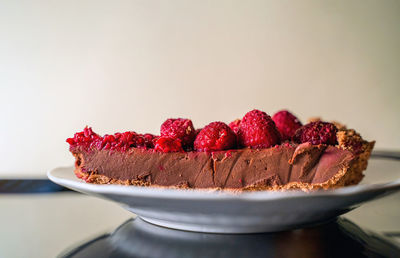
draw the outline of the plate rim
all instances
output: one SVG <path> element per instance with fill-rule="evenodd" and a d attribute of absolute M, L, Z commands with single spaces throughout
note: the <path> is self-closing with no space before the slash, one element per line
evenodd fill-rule
<path fill-rule="evenodd" d="M 346 197 L 353 196 L 365 193 L 378 192 L 383 192 L 400 190 L 400 178 L 396 180 L 384 183 L 361 185 L 347 186 L 335 189 L 321 190 L 306 192 L 300 190 L 280 191 L 262 191 L 240 192 L 233 192 L 221 190 L 209 189 L 176 189 L 157 187 L 152 187 L 117 185 L 100 185 L 87 183 L 77 178 L 71 179 L 57 175 L 57 173 L 62 173 L 62 170 L 69 170 L 73 173 L 73 166 L 63 166 L 51 169 L 47 172 L 47 176 L 51 181 L 55 183 L 79 192 L 86 192 L 117 195 L 137 197 L 156 198 L 168 199 L 193 200 L 235 200 L 250 201 L 271 200 L 297 198 L 324 197 Z M 181 193 L 185 190 L 185 194 Z"/>

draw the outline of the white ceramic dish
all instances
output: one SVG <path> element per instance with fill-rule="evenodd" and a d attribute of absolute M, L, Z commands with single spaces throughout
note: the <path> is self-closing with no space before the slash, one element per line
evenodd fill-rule
<path fill-rule="evenodd" d="M 80 192 L 120 203 L 126 209 L 136 214 L 146 221 L 166 227 L 184 230 L 203 232 L 222 233 L 248 233 L 282 231 L 319 223 L 330 220 L 355 208 L 363 203 L 394 192 L 400 190 L 400 160 L 380 159 L 371 159 L 365 178 L 360 185 L 331 190 L 306 193 L 301 191 L 279 192 L 271 192 L 265 191 L 234 194 L 227 192 L 222 192 L 195 190 L 163 189 L 159 188 L 115 185 L 98 185 L 86 183 L 76 178 L 71 167 L 56 168 L 48 172 L 49 179 L 56 183 Z"/>

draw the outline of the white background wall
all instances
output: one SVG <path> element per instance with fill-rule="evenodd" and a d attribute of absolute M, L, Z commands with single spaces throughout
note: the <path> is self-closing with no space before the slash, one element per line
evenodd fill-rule
<path fill-rule="evenodd" d="M 161 123 L 168 117 L 190 117 L 198 128 L 214 120 L 230 121 L 241 116 L 250 109 L 259 108 L 271 114 L 282 108 L 289 108 L 304 121 L 311 116 L 320 115 L 327 119 L 339 120 L 360 131 L 365 138 L 377 141 L 376 148 L 400 149 L 400 1 L 369 1 L 365 0 L 339 1 L 160 1 L 99 1 L 95 0 L 63 1 L 38 0 L 34 1 L 0 0 L 0 175 L 43 175 L 51 167 L 73 164 L 65 139 L 88 124 L 101 134 L 127 130 L 157 133 Z"/>

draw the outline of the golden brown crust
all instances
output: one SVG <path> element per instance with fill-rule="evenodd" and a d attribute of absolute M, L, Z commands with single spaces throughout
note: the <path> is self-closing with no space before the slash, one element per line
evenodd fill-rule
<path fill-rule="evenodd" d="M 265 186 L 268 184 L 261 184 L 249 186 L 241 189 L 222 189 L 234 192 L 247 191 L 258 191 L 271 190 L 275 191 L 294 190 L 298 190 L 309 191 L 319 189 L 331 189 L 351 185 L 358 184 L 364 176 L 362 172 L 367 168 L 368 161 L 375 142 L 366 142 L 354 129 L 346 129 L 346 127 L 338 123 L 337 124 L 338 130 L 337 137 L 338 143 L 337 147 L 343 149 L 351 151 L 355 156 L 355 158 L 348 167 L 344 167 L 336 173 L 336 175 L 324 183 L 315 184 L 298 182 L 293 182 L 283 185 L 275 184 L 271 186 Z M 110 178 L 106 176 L 98 174 L 97 171 L 82 171 L 82 169 L 84 162 L 80 154 L 74 154 L 76 159 L 75 168 L 75 174 L 89 183 L 100 184 L 115 184 L 141 186 L 147 186 L 167 188 L 192 189 L 186 184 L 170 187 L 155 185 L 153 185 L 149 182 L 141 180 L 121 180 Z M 222 190 L 218 188 L 208 188 L 203 190 Z"/>
<path fill-rule="evenodd" d="M 345 185 L 352 185 L 357 184 L 361 181 L 364 176 L 362 173 L 367 167 L 368 163 L 368 160 L 370 156 L 375 143 L 375 141 L 369 142 L 365 141 L 355 130 L 351 129 L 343 129 L 339 130 L 337 134 L 338 146 L 343 149 L 348 150 L 352 152 L 356 155 L 356 159 L 353 161 L 352 170 L 350 174 L 349 172 L 346 178 Z"/>

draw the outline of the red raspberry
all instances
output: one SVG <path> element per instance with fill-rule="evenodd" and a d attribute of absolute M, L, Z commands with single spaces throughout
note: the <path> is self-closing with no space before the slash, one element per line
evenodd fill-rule
<path fill-rule="evenodd" d="M 113 135 L 104 135 L 101 142 L 99 142 L 97 146 L 99 150 L 100 149 L 120 150 L 125 151 L 130 148 L 135 147 L 141 148 L 145 147 L 145 141 L 143 137 L 135 132 L 131 131 L 126 131 L 128 132 L 120 133 L 116 133 Z"/>
<path fill-rule="evenodd" d="M 286 110 L 284 110 L 277 112 L 272 118 L 272 119 L 275 123 L 277 128 L 281 135 L 281 139 L 282 141 L 289 140 L 292 138 L 296 130 L 302 126 L 302 123 L 297 119 L 298 118 Z"/>
<path fill-rule="evenodd" d="M 96 142 L 100 140 L 101 136 L 93 132 L 92 128 L 86 126 L 82 132 L 79 132 L 75 133 L 73 138 L 69 138 L 65 141 L 70 144 L 70 148 L 74 148 L 80 146 L 84 148 L 88 149 L 94 146 Z"/>
<path fill-rule="evenodd" d="M 312 122 L 305 125 L 299 128 L 295 133 L 293 137 L 293 141 L 300 143 L 309 142 L 314 145 L 324 144 L 333 145 L 337 145 L 337 138 L 336 134 L 338 130 L 334 124 L 325 122 L 318 121 Z"/>
<path fill-rule="evenodd" d="M 142 135 L 145 141 L 145 146 L 148 148 L 154 148 L 154 143 L 156 139 L 156 136 L 152 134 L 147 134 L 149 133 Z"/>
<path fill-rule="evenodd" d="M 188 119 L 179 118 L 177 119 L 167 119 L 161 126 L 160 130 L 161 136 L 165 136 L 177 139 L 180 139 L 183 146 L 184 147 L 189 147 L 193 146 L 193 142 L 196 136 L 194 127 L 193 126 L 192 121 Z"/>
<path fill-rule="evenodd" d="M 199 128 L 195 130 L 195 132 L 196 138 L 197 136 L 203 128 Z"/>
<path fill-rule="evenodd" d="M 107 135 L 107 134 L 103 136 L 102 140 L 98 142 L 98 146 L 97 144 L 98 149 L 111 149 L 112 146 L 115 141 L 115 136 L 113 135 Z"/>
<path fill-rule="evenodd" d="M 86 127 L 82 132 L 77 132 L 74 136 L 74 138 L 69 138 L 66 140 L 70 145 L 72 147 L 82 146 L 87 149 L 96 148 L 100 150 L 102 149 L 113 150 L 120 150 L 124 151 L 128 149 L 133 147 L 140 148 L 154 148 L 153 140 L 154 142 L 154 136 L 150 134 L 141 135 L 136 133 L 137 132 L 130 131 L 122 133 L 116 133 L 113 135 L 105 135 L 102 137 L 93 132 L 91 128 Z"/>
<path fill-rule="evenodd" d="M 171 152 L 182 152 L 184 151 L 181 144 L 181 140 L 177 138 L 174 138 L 162 136 L 158 138 L 155 143 L 155 150 L 158 151 L 166 153 Z"/>
<path fill-rule="evenodd" d="M 237 134 L 239 130 L 239 126 L 241 122 L 241 120 L 239 119 L 237 119 L 235 120 L 230 123 L 229 122 L 229 127 L 232 129 L 235 134 Z"/>
<path fill-rule="evenodd" d="M 245 114 L 240 124 L 238 133 L 238 137 L 241 145 L 246 147 L 259 148 L 268 148 L 272 146 L 280 143 L 280 134 L 274 122 L 269 115 L 264 112 L 255 109 Z"/>
<path fill-rule="evenodd" d="M 213 122 L 203 128 L 197 136 L 195 140 L 194 145 L 195 150 L 200 151 L 217 151 L 231 149 L 235 147 L 236 143 L 236 135 L 229 126 L 222 122 Z"/>

